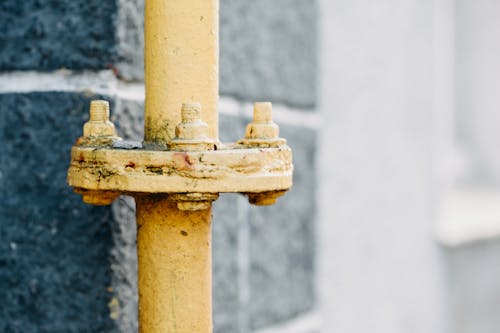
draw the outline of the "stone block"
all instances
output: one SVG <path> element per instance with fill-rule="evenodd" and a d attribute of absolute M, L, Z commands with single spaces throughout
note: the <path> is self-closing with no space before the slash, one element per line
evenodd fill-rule
<path fill-rule="evenodd" d="M 116 30 L 117 28 L 117 43 L 119 58 L 117 65 L 119 76 L 125 80 L 130 81 L 142 81 L 144 77 L 144 0 L 118 0 L 118 16 Z"/>
<path fill-rule="evenodd" d="M 0 178 L 2 191 L 0 197 L 0 292 L 2 303 L 0 310 L 0 332 L 116 332 L 116 324 L 110 317 L 108 305 L 112 299 L 109 255 L 112 248 L 112 235 L 110 225 L 112 218 L 110 208 L 85 205 L 66 183 L 66 171 L 69 163 L 71 145 L 81 133 L 83 122 L 87 119 L 88 97 L 70 93 L 32 93 L 28 94 L 0 94 Z"/>
<path fill-rule="evenodd" d="M 221 94 L 243 100 L 268 100 L 301 107 L 310 107 L 316 104 L 316 69 L 317 65 L 316 42 L 316 30 L 317 14 L 316 1 L 288 0 L 269 1 L 265 0 L 250 1 L 242 0 L 222 0 L 220 4 L 220 41 L 221 45 L 220 74 Z M 143 47 L 144 43 L 143 32 L 143 0 L 119 0 L 118 39 L 120 59 L 118 66 L 119 75 L 127 80 L 143 80 Z"/>
<path fill-rule="evenodd" d="M 240 282 L 238 235 L 240 224 L 244 222 L 238 210 L 237 194 L 224 194 L 214 203 L 213 216 L 212 242 L 213 250 L 213 310 L 214 332 L 219 333 L 229 333 L 240 332 Z"/>
<path fill-rule="evenodd" d="M 117 129 L 118 135 L 127 140 L 142 141 L 144 136 L 144 102 L 126 99 L 117 99 L 115 108 L 111 110 L 111 120 L 114 122 Z"/>
<path fill-rule="evenodd" d="M 2 51 L 0 55 L 0 70 L 52 70 L 61 68 L 78 69 L 102 69 L 111 66 L 117 57 L 116 47 L 115 20 L 117 9 L 116 0 L 25 0 L 21 1 L 11 0 L 0 1 L 0 47 Z"/>
<path fill-rule="evenodd" d="M 273 206 L 267 207 L 250 207 L 250 300 L 249 305 L 251 329 L 258 329 L 290 319 L 301 313 L 311 310 L 315 304 L 314 284 L 315 280 L 314 266 L 315 250 L 315 176 L 315 157 L 316 135 L 313 130 L 290 126 L 281 125 L 281 135 L 286 138 L 294 153 L 294 184 L 292 189 Z"/>
<path fill-rule="evenodd" d="M 111 283 L 114 296 L 110 307 L 111 315 L 115 320 L 120 332 L 125 333 L 137 332 L 138 328 L 138 304 L 137 281 L 137 249 L 136 245 L 137 233 L 135 213 L 135 202 L 132 197 L 122 196 L 112 204 L 113 221 L 111 225 L 113 242 L 109 260 L 111 267 Z"/>
<path fill-rule="evenodd" d="M 250 1 L 244 0 L 221 0 L 220 15 L 221 65 L 220 69 L 221 87 L 221 94 L 244 100 L 265 100 L 303 107 L 309 107 L 315 105 L 316 95 L 316 24 L 317 20 L 316 9 L 316 1 L 290 0 L 277 0 L 273 1 L 263 0 Z"/>

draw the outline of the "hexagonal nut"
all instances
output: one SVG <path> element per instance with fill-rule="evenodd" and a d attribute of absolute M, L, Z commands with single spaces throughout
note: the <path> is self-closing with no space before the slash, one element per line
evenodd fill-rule
<path fill-rule="evenodd" d="M 209 209 L 211 206 L 212 202 L 218 199 L 219 195 L 218 193 L 177 193 L 169 195 L 169 199 L 176 202 L 179 210 L 184 211 L 197 211 Z"/>
<path fill-rule="evenodd" d="M 107 206 L 112 204 L 120 194 L 120 192 L 110 191 L 103 191 L 89 190 L 78 188 L 74 188 L 74 192 L 82 195 L 82 199 L 84 203 L 99 206 Z"/>
<path fill-rule="evenodd" d="M 84 124 L 83 133 L 83 137 L 116 137 L 116 130 L 114 124 L 110 121 L 90 121 Z"/>
<path fill-rule="evenodd" d="M 248 139 L 273 139 L 279 137 L 279 128 L 277 124 L 270 122 L 272 123 L 251 123 L 247 125 L 246 129 L 245 138 Z"/>
<path fill-rule="evenodd" d="M 206 139 L 208 136 L 208 125 L 199 119 L 195 121 L 187 122 L 181 122 L 176 128 L 175 133 L 177 139 Z"/>
<path fill-rule="evenodd" d="M 256 193 L 246 193 L 247 196 L 250 204 L 258 206 L 269 206 L 275 204 L 278 198 L 282 196 L 288 191 L 284 190 L 281 190 L 283 191 L 272 191 Z"/>

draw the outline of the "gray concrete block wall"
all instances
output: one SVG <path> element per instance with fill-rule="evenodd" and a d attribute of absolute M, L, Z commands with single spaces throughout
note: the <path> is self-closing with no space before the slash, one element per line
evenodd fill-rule
<path fill-rule="evenodd" d="M 117 39 L 119 53 L 120 57 L 116 67 L 121 78 L 128 81 L 142 81 L 144 78 L 144 54 L 143 50 L 144 46 L 144 36 L 143 32 L 144 22 L 144 0 L 118 0 L 119 5 L 118 12 Z"/>
<path fill-rule="evenodd" d="M 259 329 L 292 319 L 299 314 L 311 311 L 315 305 L 314 267 L 315 253 L 315 180 L 316 176 L 315 167 L 316 154 L 314 148 L 317 144 L 315 131 L 294 126 L 285 126 L 281 125 L 281 134 L 288 139 L 288 144 L 292 147 L 294 155 L 294 186 L 276 205 L 269 207 L 249 207 L 250 240 L 249 244 L 250 266 L 249 274 L 250 292 L 249 308 L 250 312 L 250 325 L 252 329 Z"/>
<path fill-rule="evenodd" d="M 85 111 L 91 97 L 73 93 L 32 93 L 28 94 L 0 94 L 0 154 L 2 162 L 0 166 L 1 193 L 0 202 L 0 295 L 2 302 L 0 309 L 0 332 L 117 332 L 115 323 L 110 319 L 108 305 L 112 298 L 109 256 L 112 246 L 112 211 L 108 208 L 88 206 L 82 203 L 80 198 L 65 183 L 71 144 L 81 130 L 81 125 L 85 118 Z"/>
<path fill-rule="evenodd" d="M 221 93 L 245 100 L 265 99 L 301 107 L 314 107 L 316 100 L 316 57 L 317 53 L 316 36 L 317 23 L 316 1 L 290 0 L 256 0 L 252 1 L 242 0 L 221 0 Z"/>
<path fill-rule="evenodd" d="M 52 70 L 61 68 L 82 69 L 105 69 L 117 59 L 117 49 L 115 45 L 115 21 L 117 10 L 116 0 L 25 0 L 21 1 L 11 0 L 3 0 L 0 4 L 0 48 L 2 52 L 0 59 L 0 70 Z"/>
<path fill-rule="evenodd" d="M 228 194 L 223 194 L 214 205 L 213 218 L 213 234 L 212 239 L 213 251 L 213 308 L 214 332 L 240 332 L 245 329 L 242 315 L 241 300 L 244 292 L 241 288 L 240 250 L 239 228 L 243 222 L 241 214 L 238 210 L 240 205 L 238 201 L 242 199 L 236 195 Z"/>
<path fill-rule="evenodd" d="M 0 180 L 3 188 L 14 188 L 11 194 L 2 193 L 0 208 L 0 233 L 3 249 L 0 254 L 0 292 L 6 306 L 0 310 L 0 329 L 15 332 L 93 331 L 106 332 L 134 332 L 137 328 L 137 307 L 134 204 L 130 198 L 122 197 L 109 208 L 98 208 L 84 205 L 65 183 L 65 174 L 69 161 L 69 150 L 87 117 L 88 102 L 100 88 L 89 82 L 90 87 L 63 93 L 48 91 L 41 85 L 38 93 L 12 94 L 16 88 L 3 85 L 8 91 L 0 92 L 0 100 L 5 101 L 0 108 Z M 245 197 L 238 195 L 224 195 L 215 203 L 213 235 L 214 313 L 215 332 L 243 333 L 281 323 L 301 316 L 315 307 L 313 258 L 315 246 L 314 223 L 315 131 L 291 119 L 280 126 L 295 152 L 295 188 L 274 208 L 250 207 Z M 241 101 L 266 100 L 304 108 L 298 112 L 314 116 L 316 51 L 315 1 L 282 0 L 275 3 L 259 1 L 252 4 L 242 1 L 222 0 L 221 6 L 221 91 L 223 98 L 232 100 L 237 110 L 220 114 L 221 141 L 234 141 L 242 136 L 248 119 L 243 114 Z M 133 80 L 140 84 L 143 78 L 142 59 L 142 0 L 92 1 L 48 1 L 42 5 L 40 1 L 15 2 L 8 0 L 0 4 L 0 45 L 9 48 L 0 54 L 0 81 L 6 72 L 32 70 L 48 73 L 59 68 L 94 71 L 111 67 L 122 86 Z M 142 116 L 143 100 L 125 98 L 111 81 L 105 97 L 113 103 L 112 117 L 121 136 L 141 140 L 143 131 Z M 48 146 L 54 155 L 44 153 Z"/>
<path fill-rule="evenodd" d="M 138 326 L 137 318 L 138 308 L 137 273 L 136 223 L 135 218 L 135 200 L 131 197 L 125 196 L 121 196 L 112 204 L 113 221 L 111 226 L 112 236 L 112 248 L 109 255 L 109 263 L 111 270 L 111 288 L 113 293 L 113 297 L 109 303 L 109 316 L 115 323 L 119 332 L 137 332 Z"/>

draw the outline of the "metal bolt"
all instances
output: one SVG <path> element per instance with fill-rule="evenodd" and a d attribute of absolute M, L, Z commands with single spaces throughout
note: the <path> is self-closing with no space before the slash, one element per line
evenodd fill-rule
<path fill-rule="evenodd" d="M 114 124 L 109 120 L 110 111 L 109 108 L 109 102 L 104 100 L 95 100 L 91 102 L 90 109 L 90 118 L 88 122 L 84 126 L 83 132 L 83 136 L 87 138 L 105 138 L 116 137 L 116 132 Z"/>
<path fill-rule="evenodd" d="M 90 106 L 90 121 L 109 121 L 110 110 L 109 106 L 109 102 L 104 100 L 92 100 Z"/>
<path fill-rule="evenodd" d="M 272 103 L 268 102 L 258 102 L 254 104 L 253 122 L 256 123 L 272 123 Z"/>
<path fill-rule="evenodd" d="M 245 138 L 248 139 L 275 139 L 279 137 L 279 128 L 272 120 L 272 104 L 268 102 L 260 102 L 254 104 L 253 122 L 247 126 Z"/>
<path fill-rule="evenodd" d="M 181 116 L 182 122 L 177 125 L 176 130 L 176 139 L 187 140 L 202 140 L 207 138 L 208 134 L 208 125 L 201 120 L 201 104 L 196 102 L 190 103 L 183 103 L 181 111 Z"/>
<path fill-rule="evenodd" d="M 287 142 L 283 139 L 279 138 L 279 127 L 272 120 L 272 104 L 269 102 L 259 102 L 254 104 L 253 120 L 246 128 L 245 138 L 239 141 L 239 143 L 250 147 L 276 147 Z"/>
<path fill-rule="evenodd" d="M 181 122 L 176 127 L 175 131 L 176 137 L 169 143 L 168 147 L 172 150 L 189 151 L 212 150 L 214 149 L 214 142 L 208 136 L 209 131 L 208 126 L 201 118 L 201 104 L 197 102 L 191 102 L 182 104 L 181 113 Z"/>
<path fill-rule="evenodd" d="M 181 110 L 181 114 L 182 122 L 191 122 L 199 120 L 201 120 L 201 104 L 197 102 L 193 102 L 189 103 L 183 103 Z"/>

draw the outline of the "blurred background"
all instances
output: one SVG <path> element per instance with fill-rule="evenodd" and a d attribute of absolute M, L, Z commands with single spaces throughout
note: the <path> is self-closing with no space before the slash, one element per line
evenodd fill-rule
<path fill-rule="evenodd" d="M 221 0 L 220 134 L 223 141 L 239 140 L 250 117 L 253 101 L 269 100 L 274 102 L 274 118 L 294 152 L 294 188 L 273 207 L 263 208 L 249 206 L 245 197 L 225 194 L 214 205 L 213 255 L 214 331 L 221 333 L 367 333 L 500 333 L 500 156 L 497 152 L 500 136 L 500 0 Z M 110 332 L 131 333 L 137 330 L 137 305 L 134 201 L 123 196 L 110 207 L 88 207 L 65 183 L 70 149 L 87 119 L 89 100 L 103 97 L 112 103 L 112 117 L 122 137 L 141 140 L 143 135 L 143 0 L 0 0 L 0 256 L 0 332 Z"/>

